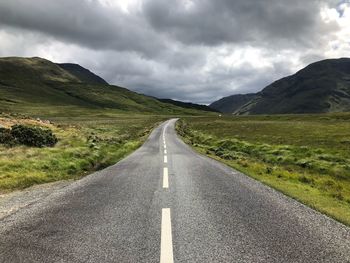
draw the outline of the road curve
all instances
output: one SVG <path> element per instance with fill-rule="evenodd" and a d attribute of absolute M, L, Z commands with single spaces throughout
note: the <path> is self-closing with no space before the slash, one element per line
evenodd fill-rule
<path fill-rule="evenodd" d="M 197 154 L 180 140 L 174 132 L 174 119 L 164 123 L 154 130 L 143 146 L 119 163 L 54 192 L 44 199 L 5 218 L 0 221 L 0 262 L 259 262 L 342 262 L 350 262 L 350 230 L 341 224 L 216 161 Z"/>

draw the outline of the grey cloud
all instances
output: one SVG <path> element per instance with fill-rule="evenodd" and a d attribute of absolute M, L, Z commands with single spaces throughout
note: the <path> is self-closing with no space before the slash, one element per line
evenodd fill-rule
<path fill-rule="evenodd" d="M 237 93 L 255 92 L 261 89 L 275 79 L 290 73 L 286 64 L 278 63 L 270 67 L 258 69 L 248 63 L 242 65 L 236 69 L 228 69 L 223 65 L 219 65 L 208 73 L 199 73 L 201 66 L 197 70 L 191 71 L 184 71 L 181 69 L 172 69 L 163 64 L 150 61 L 146 64 L 147 72 L 140 70 L 136 57 L 131 56 L 123 57 L 122 61 L 129 61 L 125 64 L 115 63 L 101 66 L 101 68 L 113 67 L 115 75 L 110 75 L 110 82 L 131 88 L 137 92 L 163 98 L 169 98 L 186 101 L 193 101 L 199 103 L 207 104 L 221 97 Z M 113 58 L 112 53 L 108 57 Z"/>
<path fill-rule="evenodd" d="M 302 63 L 308 65 L 306 64 L 310 64 L 314 62 L 322 60 L 326 58 L 325 55 L 321 54 L 321 52 L 317 52 L 313 51 L 314 52 L 311 52 L 301 57 L 301 59 Z"/>
<path fill-rule="evenodd" d="M 166 47 L 163 39 L 151 29 L 147 27 L 147 25 L 137 14 L 131 15 L 126 14 L 117 9 L 109 9 L 104 7 L 97 1 L 80 1 L 62 0 L 58 1 L 38 0 L 29 1 L 25 0 L 0 1 L 0 23 L 30 30 L 42 32 L 59 39 L 74 43 L 94 49 L 107 49 L 125 51 L 134 51 L 146 56 L 153 56 L 158 52 Z"/>
<path fill-rule="evenodd" d="M 305 1 L 303 0 L 266 0 L 262 1 L 258 0 L 218 0 L 214 1 L 208 0 L 193 0 L 190 7 L 186 7 L 182 1 L 173 1 L 151 0 L 144 3 L 145 14 L 152 25 L 159 30 L 169 35 L 173 38 L 188 44 L 219 45 L 223 43 L 251 43 L 255 45 L 276 44 L 276 40 L 279 44 L 297 45 L 304 44 L 312 45 L 316 38 L 328 31 L 333 29 L 337 25 L 324 23 L 319 16 L 319 9 L 324 1 L 312 0 Z"/>
<path fill-rule="evenodd" d="M 321 21 L 318 11 L 321 2 L 317 0 L 306 1 L 302 0 L 267 0 L 263 1 L 255 0 L 219 0 L 215 1 L 207 0 L 191 0 L 192 6 L 188 10 L 182 1 L 176 0 L 172 1 L 154 0 L 145 1 L 140 10 L 135 10 L 130 14 L 126 14 L 117 9 L 105 8 L 97 1 L 80 1 L 62 0 L 58 1 L 36 0 L 31 1 L 23 0 L 12 0 L 0 2 L 0 19 L 1 23 L 33 30 L 37 30 L 60 38 L 93 48 L 133 51 L 139 52 L 146 56 L 154 56 L 163 49 L 168 48 L 169 41 L 162 34 L 167 35 L 173 41 L 178 41 L 188 44 L 219 45 L 225 43 L 250 42 L 257 45 L 262 45 L 266 42 L 273 43 L 284 41 L 303 43 L 314 41 L 316 35 L 322 34 L 334 26 L 325 24 Z"/>

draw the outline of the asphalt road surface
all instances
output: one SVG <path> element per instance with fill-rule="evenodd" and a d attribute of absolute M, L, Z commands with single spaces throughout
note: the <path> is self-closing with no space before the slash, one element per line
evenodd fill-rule
<path fill-rule="evenodd" d="M 0 262 L 276 262 L 280 263 L 291 262 L 350 262 L 350 230 L 341 224 L 293 200 L 262 184 L 211 159 L 197 154 L 177 137 L 174 128 L 175 120 L 170 120 L 155 129 L 142 147 L 122 161 L 117 164 L 53 192 L 47 197 L 2 219 L 0 223 Z"/>

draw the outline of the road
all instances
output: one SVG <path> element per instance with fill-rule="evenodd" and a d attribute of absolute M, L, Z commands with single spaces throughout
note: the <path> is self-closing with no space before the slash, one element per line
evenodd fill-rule
<path fill-rule="evenodd" d="M 156 128 L 142 147 L 126 158 L 115 165 L 86 177 L 52 193 L 41 201 L 22 209 L 0 221 L 0 262 L 280 262 L 350 262 L 350 231 L 347 227 L 216 161 L 196 153 L 178 138 L 174 129 L 175 120 L 170 120 Z"/>

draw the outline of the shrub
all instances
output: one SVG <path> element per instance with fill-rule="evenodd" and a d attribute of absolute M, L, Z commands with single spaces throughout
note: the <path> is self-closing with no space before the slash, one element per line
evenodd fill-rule
<path fill-rule="evenodd" d="M 38 127 L 33 127 L 21 125 L 15 125 L 11 127 L 10 135 L 14 138 L 15 142 L 21 144 L 29 146 L 40 147 L 48 146 L 50 147 L 54 146 L 57 142 L 58 141 L 57 137 L 53 134 L 51 130 L 47 129 L 43 129 Z"/>
<path fill-rule="evenodd" d="M 1 144 L 5 144 L 11 146 L 15 143 L 15 141 L 11 133 L 11 131 L 12 130 L 1 127 L 0 130 L 0 142 Z"/>

